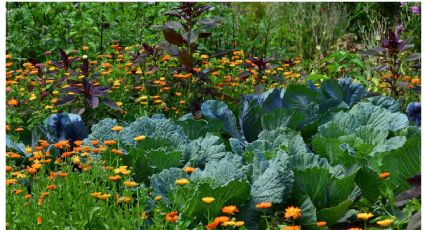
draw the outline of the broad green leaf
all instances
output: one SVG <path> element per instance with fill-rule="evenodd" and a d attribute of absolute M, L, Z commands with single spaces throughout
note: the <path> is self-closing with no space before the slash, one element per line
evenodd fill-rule
<path fill-rule="evenodd" d="M 304 170 L 294 170 L 295 180 L 295 184 L 296 190 L 300 192 L 308 195 L 314 203 L 315 207 L 320 208 L 326 207 L 328 202 L 327 197 L 327 188 L 332 179 L 330 172 L 325 168 L 308 168 Z"/>
<path fill-rule="evenodd" d="M 283 106 L 288 109 L 300 111 L 306 111 L 308 105 L 312 103 L 316 103 L 318 100 L 318 94 L 314 91 L 302 85 L 289 85 L 287 89 L 283 98 Z"/>
<path fill-rule="evenodd" d="M 392 184 L 393 184 L 395 193 L 399 193 L 406 190 L 412 186 L 408 183 L 407 179 L 412 177 L 421 172 L 421 167 L 420 163 L 421 159 L 421 147 L 420 138 L 416 137 L 409 140 L 405 143 L 403 147 L 391 151 L 382 159 L 382 163 L 381 172 L 389 172 L 391 175 L 389 179 Z"/>
<path fill-rule="evenodd" d="M 274 110 L 273 112 L 263 115 L 261 122 L 263 129 L 267 130 L 271 130 L 283 127 L 287 127 L 293 129 L 293 130 L 297 130 L 299 126 L 300 126 L 304 119 L 304 115 L 301 113 L 295 111 L 291 111 L 287 109 L 277 109 L 279 110 Z"/>
<path fill-rule="evenodd" d="M 322 209 L 321 210 L 317 212 L 317 219 L 322 221 L 326 221 L 328 226 L 330 226 L 337 223 L 339 219 L 341 219 L 349 209 L 351 206 L 353 202 L 351 200 L 347 200 L 335 206 L 331 207 Z"/>

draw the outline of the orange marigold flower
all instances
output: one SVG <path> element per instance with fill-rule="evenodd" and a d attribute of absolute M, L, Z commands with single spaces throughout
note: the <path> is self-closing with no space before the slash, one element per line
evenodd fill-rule
<path fill-rule="evenodd" d="M 223 223 L 228 221 L 231 219 L 227 216 L 219 216 L 215 218 L 214 221 L 214 222 Z"/>
<path fill-rule="evenodd" d="M 16 128 L 15 127 L 15 131 L 20 132 L 24 131 L 24 128 L 20 127 Z"/>
<path fill-rule="evenodd" d="M 24 191 L 21 189 L 17 189 L 15 192 L 16 195 L 18 195 Z"/>
<path fill-rule="evenodd" d="M 295 225 L 293 226 L 285 226 L 281 229 L 284 230 L 300 230 L 300 226 Z"/>
<path fill-rule="evenodd" d="M 362 228 L 354 227 L 350 228 L 346 229 L 348 230 L 362 230 Z"/>
<path fill-rule="evenodd" d="M 196 171 L 196 168 L 188 166 L 189 167 L 184 167 L 182 170 L 186 173 L 192 173 Z"/>
<path fill-rule="evenodd" d="M 154 199 L 155 201 L 159 201 L 163 198 L 162 197 L 158 195 L 158 197 L 157 195 Z"/>
<path fill-rule="evenodd" d="M 101 151 L 103 150 L 100 148 L 94 148 L 96 149 L 92 149 L 92 152 L 95 154 L 97 154 Z"/>
<path fill-rule="evenodd" d="M 64 153 L 63 152 L 61 156 L 62 158 L 71 157 L 73 153 L 74 152 L 65 152 Z"/>
<path fill-rule="evenodd" d="M 285 219 L 297 219 L 301 217 L 302 216 L 301 209 L 297 207 L 291 206 L 287 208 L 286 207 L 284 215 Z"/>
<path fill-rule="evenodd" d="M 115 144 L 118 142 L 114 140 L 105 140 L 104 143 L 105 144 L 110 146 Z"/>
<path fill-rule="evenodd" d="M 121 176 L 117 175 L 113 176 L 110 176 L 108 177 L 110 181 L 111 181 L 115 182 L 120 180 L 121 178 Z"/>
<path fill-rule="evenodd" d="M 75 142 L 74 140 L 74 144 L 77 146 L 79 146 L 83 144 L 83 141 L 79 140 L 76 140 Z"/>
<path fill-rule="evenodd" d="M 15 99 L 11 99 L 7 101 L 7 105 L 12 106 L 18 106 L 19 105 L 19 101 Z"/>
<path fill-rule="evenodd" d="M 327 224 L 327 222 L 325 221 L 317 221 L 316 224 L 317 227 L 325 227 Z"/>
<path fill-rule="evenodd" d="M 102 200 L 106 200 L 110 198 L 111 196 L 111 194 L 101 194 L 103 195 L 99 195 L 97 198 Z"/>
<path fill-rule="evenodd" d="M 124 154 L 123 151 L 116 149 L 112 149 L 111 151 L 117 155 L 123 155 Z"/>
<path fill-rule="evenodd" d="M 138 185 L 138 183 L 133 181 L 127 181 L 123 182 L 124 185 L 128 187 L 134 187 Z"/>
<path fill-rule="evenodd" d="M 411 81 L 412 84 L 415 85 L 420 85 L 421 83 L 421 79 L 419 78 L 413 78 Z"/>
<path fill-rule="evenodd" d="M 382 172 L 384 173 L 380 173 L 379 176 L 381 179 L 385 179 L 391 175 L 389 172 Z"/>
<path fill-rule="evenodd" d="M 51 185 L 47 186 L 48 191 L 49 190 L 53 190 L 57 189 L 57 186 L 53 184 L 54 185 Z"/>
<path fill-rule="evenodd" d="M 239 211 L 236 206 L 232 205 L 227 206 L 223 207 L 221 211 L 224 213 L 228 214 L 233 215 L 236 213 L 234 212 L 239 212 Z"/>
<path fill-rule="evenodd" d="M 37 170 L 41 168 L 42 166 L 42 164 L 36 163 L 32 165 L 31 164 L 31 168 L 33 168 Z"/>
<path fill-rule="evenodd" d="M 27 168 L 27 172 L 32 175 L 36 173 L 37 171 L 37 169 L 31 168 Z"/>
<path fill-rule="evenodd" d="M 220 222 L 214 221 L 213 222 L 206 225 L 206 229 L 209 230 L 216 229 Z"/>
<path fill-rule="evenodd" d="M 167 216 L 165 217 L 166 221 L 171 222 L 176 222 L 178 220 L 179 216 L 178 212 L 174 211 L 172 212 L 171 212 L 165 215 Z"/>
<path fill-rule="evenodd" d="M 32 197 L 32 195 L 31 194 L 27 194 L 23 197 L 26 199 L 28 199 Z"/>
<path fill-rule="evenodd" d="M 13 167 L 8 165 L 7 167 L 6 165 L 6 172 L 11 172 L 13 169 Z"/>
<path fill-rule="evenodd" d="M 99 144 L 99 140 L 92 140 L 91 143 L 94 147 L 95 146 Z"/>
<path fill-rule="evenodd" d="M 63 178 L 69 175 L 67 174 L 69 173 L 62 172 L 58 172 L 58 174 L 57 175 Z"/>
<path fill-rule="evenodd" d="M 6 179 L 6 185 L 12 185 L 17 183 L 17 180 L 15 179 Z"/>
<path fill-rule="evenodd" d="M 272 207 L 272 203 L 270 202 L 260 202 L 262 203 L 257 203 L 256 206 L 256 208 L 263 209 L 267 209 Z"/>
<path fill-rule="evenodd" d="M 42 217 L 38 216 L 37 219 L 37 223 L 38 225 L 42 224 L 43 220 Z"/>

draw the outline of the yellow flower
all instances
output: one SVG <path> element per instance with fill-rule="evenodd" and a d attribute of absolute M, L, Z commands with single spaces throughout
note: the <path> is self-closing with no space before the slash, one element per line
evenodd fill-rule
<path fill-rule="evenodd" d="M 158 201 L 162 199 L 162 197 L 158 195 L 159 196 L 157 196 L 153 199 L 156 201 Z"/>
<path fill-rule="evenodd" d="M 25 152 L 29 154 L 31 154 L 33 151 L 31 147 L 29 146 L 28 146 L 25 148 Z"/>
<path fill-rule="evenodd" d="M 120 107 L 124 104 L 121 102 L 116 102 L 116 104 L 119 108 Z"/>
<path fill-rule="evenodd" d="M 141 141 L 145 139 L 147 137 L 143 135 L 139 135 L 141 136 L 137 136 L 132 139 L 136 141 Z"/>
<path fill-rule="evenodd" d="M 237 221 L 235 224 L 236 227 L 240 227 L 244 225 L 244 221 Z"/>
<path fill-rule="evenodd" d="M 189 167 L 184 167 L 182 170 L 186 173 L 192 173 L 196 171 L 197 170 L 193 167 L 187 166 Z"/>
<path fill-rule="evenodd" d="M 115 126 L 111 129 L 114 131 L 120 131 L 124 128 L 121 126 Z"/>
<path fill-rule="evenodd" d="M 121 166 L 118 168 L 114 169 L 114 173 L 116 174 L 120 174 L 119 173 L 124 175 L 128 175 L 130 174 L 130 170 L 127 170 L 127 167 L 129 166 Z"/>
<path fill-rule="evenodd" d="M 357 218 L 362 220 L 365 221 L 366 221 L 375 215 L 371 214 L 373 213 L 358 213 L 357 216 Z"/>
<path fill-rule="evenodd" d="M 134 187 L 138 185 L 139 184 L 133 181 L 126 181 L 122 183 L 124 183 L 124 185 L 126 185 L 128 187 Z"/>
<path fill-rule="evenodd" d="M 301 209 L 297 207 L 289 206 L 291 207 L 286 208 L 285 211 L 284 215 L 285 219 L 288 219 L 292 218 L 293 219 L 297 219 L 301 217 L 302 216 Z"/>
<path fill-rule="evenodd" d="M 216 200 L 212 197 L 206 197 L 202 198 L 202 201 L 207 204 L 209 204 L 215 201 Z"/>
<path fill-rule="evenodd" d="M 377 221 L 376 223 L 381 226 L 383 227 L 387 227 L 393 223 L 395 221 L 392 219 L 384 219 L 386 220 Z"/>
<path fill-rule="evenodd" d="M 73 158 L 72 156 L 72 162 L 75 164 L 79 164 L 80 162 L 80 158 L 78 156 L 74 156 Z"/>
<path fill-rule="evenodd" d="M 174 182 L 178 185 L 179 185 L 183 186 L 189 184 L 190 183 L 189 180 L 188 180 L 184 178 L 180 179 L 179 179 Z"/>

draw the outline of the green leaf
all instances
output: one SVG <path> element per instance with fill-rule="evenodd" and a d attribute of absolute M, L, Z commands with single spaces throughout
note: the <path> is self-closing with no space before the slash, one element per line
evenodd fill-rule
<path fill-rule="evenodd" d="M 327 191 L 328 197 L 328 206 L 333 206 L 337 205 L 341 202 L 345 201 L 347 199 L 354 189 L 356 185 L 355 182 L 356 175 L 358 171 L 359 170 L 355 170 L 348 175 L 340 179 L 336 179 L 330 183 Z"/>
<path fill-rule="evenodd" d="M 207 121 L 205 120 L 200 120 L 188 119 L 184 121 L 177 121 L 177 124 L 181 126 L 182 127 L 184 132 L 189 139 L 194 140 L 198 138 L 203 137 L 207 134 L 207 132 L 219 134 L 221 129 L 223 128 L 223 122 L 217 119 L 212 119 Z"/>
<path fill-rule="evenodd" d="M 249 142 L 255 141 L 258 137 L 259 134 L 262 130 L 261 121 L 261 117 L 263 113 L 262 109 L 256 100 L 246 100 L 245 102 L 244 100 L 243 110 L 241 114 L 240 120 L 241 124 L 241 128 L 245 137 L 245 139 Z"/>
<path fill-rule="evenodd" d="M 412 177 L 421 172 L 421 147 L 420 138 L 416 137 L 409 140 L 405 143 L 403 147 L 391 151 L 382 159 L 382 163 L 381 172 L 389 172 L 391 175 L 389 179 L 394 188 L 395 193 L 399 193 L 403 191 L 407 190 L 412 186 L 408 183 L 407 179 Z"/>
<path fill-rule="evenodd" d="M 301 218 L 300 218 L 299 222 L 304 225 L 315 225 L 317 221 L 316 210 L 316 208 L 313 203 L 309 197 L 306 197 L 299 207 L 301 208 L 302 214 Z"/>
<path fill-rule="evenodd" d="M 277 109 L 279 110 L 275 110 L 270 113 L 266 114 L 261 118 L 261 122 L 263 129 L 267 130 L 271 130 L 279 128 L 287 127 L 293 129 L 293 130 L 297 130 L 298 128 L 302 123 L 304 119 L 304 115 L 303 114 L 296 111 L 292 111 L 287 109 Z"/>
<path fill-rule="evenodd" d="M 264 202 L 281 203 L 288 198 L 291 192 L 294 179 L 294 175 L 292 171 L 288 165 L 288 159 L 286 153 L 280 152 L 276 157 L 269 161 L 268 167 L 264 170 L 265 169 L 256 169 L 260 173 L 256 175 L 256 178 L 253 182 L 251 188 L 251 202 L 256 203 Z"/>
<path fill-rule="evenodd" d="M 318 95 L 315 91 L 310 89 L 303 85 L 289 85 L 283 97 L 283 106 L 288 109 L 300 111 L 306 111 L 309 104 L 318 102 Z"/>
<path fill-rule="evenodd" d="M 307 194 L 312 200 L 315 206 L 318 208 L 326 207 L 327 202 L 327 196 L 326 194 L 328 185 L 332 181 L 331 176 L 327 168 L 308 168 L 304 170 L 294 170 L 295 180 L 295 186 L 298 192 Z"/>
<path fill-rule="evenodd" d="M 248 200 L 249 196 L 249 185 L 246 181 L 235 180 L 221 186 L 217 187 L 213 185 L 208 181 L 203 181 L 196 185 L 194 190 L 189 187 L 178 188 L 179 192 L 173 191 L 172 202 L 181 206 L 179 210 L 182 210 L 182 215 L 188 218 L 192 219 L 196 218 L 201 220 L 208 221 L 206 214 L 209 213 L 210 217 L 218 216 L 221 212 L 221 208 L 227 205 L 235 205 L 240 206 Z M 205 204 L 201 199 L 205 197 L 212 197 L 216 200 L 209 204 Z M 179 195 L 183 193 L 185 195 Z"/>
<path fill-rule="evenodd" d="M 347 200 L 335 206 L 329 208 L 325 208 L 317 212 L 317 219 L 322 221 L 326 221 L 328 226 L 330 226 L 337 223 L 340 218 L 342 218 L 349 209 L 351 206 L 353 202 L 351 200 Z"/>
<path fill-rule="evenodd" d="M 360 169 L 356 176 L 356 183 L 359 187 L 361 189 L 362 195 L 371 201 L 375 201 L 379 197 L 380 193 L 380 188 L 381 188 L 383 184 L 383 180 L 379 178 L 379 176 L 377 173 L 366 167 Z"/>
<path fill-rule="evenodd" d="M 226 133 L 230 135 L 235 138 L 239 138 L 240 136 L 238 129 L 237 131 L 236 121 L 235 117 L 233 113 L 224 102 L 215 100 L 208 100 L 203 103 L 201 107 L 202 115 L 209 119 L 218 119 L 222 121 L 224 125 L 223 130 Z"/>

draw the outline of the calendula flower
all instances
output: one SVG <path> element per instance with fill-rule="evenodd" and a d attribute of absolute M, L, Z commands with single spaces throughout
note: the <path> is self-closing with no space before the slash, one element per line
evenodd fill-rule
<path fill-rule="evenodd" d="M 188 166 L 189 167 L 184 167 L 182 170 L 186 173 L 192 173 L 196 171 L 196 168 Z"/>
<path fill-rule="evenodd" d="M 127 170 L 128 166 L 121 166 L 118 168 L 114 169 L 114 173 L 117 174 L 128 175 L 130 174 L 130 170 Z"/>
<path fill-rule="evenodd" d="M 260 202 L 262 203 L 257 203 L 256 206 L 256 208 L 263 209 L 267 209 L 272 207 L 272 203 L 270 202 Z"/>
<path fill-rule="evenodd" d="M 223 207 L 221 211 L 224 213 L 232 215 L 234 215 L 235 212 L 239 212 L 239 211 L 236 206 L 232 205 L 227 206 Z"/>
<path fill-rule="evenodd" d="M 325 221 L 317 221 L 316 224 L 317 227 L 325 227 L 327 224 L 327 222 Z"/>
<path fill-rule="evenodd" d="M 27 172 L 31 175 L 35 174 L 36 172 L 37 174 L 37 169 L 31 168 L 27 168 Z"/>
<path fill-rule="evenodd" d="M 138 185 L 139 184 L 133 181 L 126 181 L 122 183 L 124 184 L 124 185 L 128 187 L 134 187 Z"/>
<path fill-rule="evenodd" d="M 381 220 L 376 222 L 377 224 L 383 227 L 387 227 L 393 223 L 395 221 L 392 219 L 384 219 L 386 220 Z"/>
<path fill-rule="evenodd" d="M 58 174 L 57 175 L 63 178 L 69 175 L 67 174 L 69 173 L 62 172 L 58 172 Z"/>
<path fill-rule="evenodd" d="M 40 216 L 38 216 L 37 219 L 37 223 L 38 225 L 42 224 L 43 220 L 44 219 Z"/>
<path fill-rule="evenodd" d="M 79 140 L 76 140 L 75 142 L 74 140 L 74 144 L 77 146 L 79 146 L 83 144 L 83 141 Z"/>
<path fill-rule="evenodd" d="M 158 197 L 157 195 L 154 199 L 155 201 L 159 201 L 163 198 L 162 197 L 158 195 Z"/>
<path fill-rule="evenodd" d="M 346 229 L 348 230 L 362 230 L 362 228 L 354 227 L 350 228 Z"/>
<path fill-rule="evenodd" d="M 301 209 L 297 207 L 291 206 L 287 208 L 286 207 L 284 215 L 285 219 L 297 219 L 301 217 L 302 216 Z"/>
<path fill-rule="evenodd" d="M 6 172 L 11 172 L 13 168 L 12 166 L 7 165 L 6 168 Z"/>
<path fill-rule="evenodd" d="M 206 197 L 202 198 L 202 201 L 207 204 L 209 204 L 215 201 L 215 198 L 211 197 Z"/>
<path fill-rule="evenodd" d="M 231 219 L 227 216 L 219 216 L 215 218 L 214 221 L 214 222 L 223 223 L 230 220 Z"/>
<path fill-rule="evenodd" d="M 121 126 L 115 126 L 111 129 L 114 131 L 120 131 L 124 128 Z"/>
<path fill-rule="evenodd" d="M 115 140 L 105 140 L 104 142 L 105 144 L 111 146 L 109 145 L 113 145 L 117 143 Z"/>
<path fill-rule="evenodd" d="M 216 229 L 217 227 L 220 223 L 220 222 L 213 221 L 213 222 L 206 225 L 206 229 L 209 230 Z"/>
<path fill-rule="evenodd" d="M 7 105 L 12 106 L 18 106 L 19 105 L 19 101 L 15 99 L 12 99 L 7 101 Z"/>
<path fill-rule="evenodd" d="M 380 173 L 379 176 L 381 179 L 385 179 L 389 177 L 391 174 L 388 172 L 382 172 L 384 173 Z"/>
<path fill-rule="evenodd" d="M 173 223 L 171 222 L 176 222 L 178 220 L 179 216 L 178 212 L 174 211 L 169 213 L 167 213 L 165 218 L 166 220 L 167 221 Z"/>
<path fill-rule="evenodd" d="M 295 225 L 293 226 L 285 226 L 281 229 L 284 230 L 300 230 L 300 226 Z"/>
<path fill-rule="evenodd" d="M 366 221 L 372 217 L 375 216 L 371 213 L 358 213 L 357 216 L 357 218 L 361 220 Z"/>
<path fill-rule="evenodd" d="M 95 146 L 99 144 L 99 140 L 92 140 L 91 143 L 94 147 Z"/>
<path fill-rule="evenodd" d="M 143 135 L 139 135 L 141 136 L 137 136 L 132 139 L 136 141 L 141 141 L 145 139 L 147 137 Z"/>
<path fill-rule="evenodd" d="M 117 175 L 113 176 L 109 176 L 108 179 L 113 182 L 119 181 L 121 178 L 121 176 Z"/>
<path fill-rule="evenodd" d="M 25 149 L 25 151 L 26 153 L 31 154 L 33 151 L 33 149 L 29 146 L 28 145 Z"/>
<path fill-rule="evenodd" d="M 183 178 L 179 179 L 178 179 L 174 182 L 178 185 L 179 185 L 183 186 L 188 184 L 191 182 L 187 179 Z"/>
<path fill-rule="evenodd" d="M 110 198 L 111 196 L 111 194 L 101 194 L 103 195 L 99 195 L 97 198 L 101 200 L 106 200 Z"/>
<path fill-rule="evenodd" d="M 72 162 L 75 164 L 79 164 L 80 162 L 80 157 L 76 156 L 75 156 L 71 158 Z"/>
<path fill-rule="evenodd" d="M 57 186 L 53 184 L 54 185 L 51 185 L 47 186 L 48 191 L 49 190 L 53 190 L 57 189 Z"/>
<path fill-rule="evenodd" d="M 226 227 L 231 226 L 235 226 L 236 224 L 236 222 L 232 220 L 231 221 L 227 221 L 223 223 L 222 222 L 222 226 Z"/>

